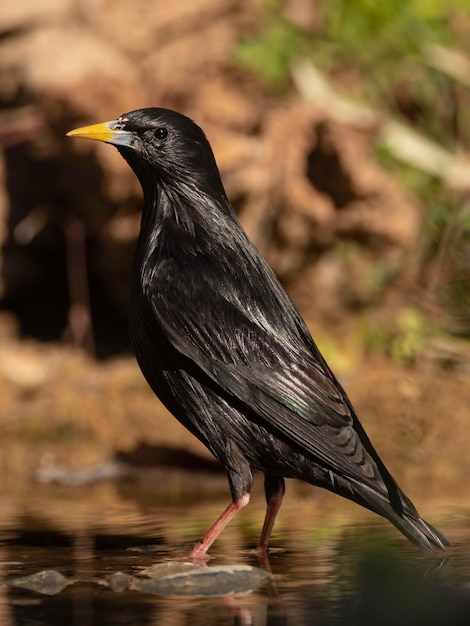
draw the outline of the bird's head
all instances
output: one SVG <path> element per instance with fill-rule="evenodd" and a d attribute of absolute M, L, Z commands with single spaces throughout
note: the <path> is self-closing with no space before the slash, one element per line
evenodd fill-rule
<path fill-rule="evenodd" d="M 209 143 L 202 129 L 189 118 L 171 110 L 160 108 L 146 108 L 127 113 L 114 120 L 72 130 L 66 135 L 74 137 L 82 137 L 102 141 L 116 146 L 138 177 L 145 191 L 149 185 L 176 186 L 181 189 L 186 186 L 199 192 L 224 193 L 217 166 Z"/>

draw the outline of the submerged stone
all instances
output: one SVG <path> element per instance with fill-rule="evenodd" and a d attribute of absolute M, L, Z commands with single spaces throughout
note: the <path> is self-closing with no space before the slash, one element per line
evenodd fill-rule
<path fill-rule="evenodd" d="M 68 585 L 73 583 L 73 581 L 69 580 L 60 573 L 54 570 L 44 570 L 28 576 L 15 578 L 7 582 L 9 585 L 19 587 L 37 592 L 46 595 L 54 595 L 59 593 Z"/>
<path fill-rule="evenodd" d="M 226 566 L 216 566 L 190 569 L 186 571 L 161 577 L 153 577 L 149 580 L 141 580 L 135 579 L 134 588 L 139 591 L 159 595 L 184 595 L 207 596 L 217 596 L 230 595 L 252 591 L 266 583 L 271 576 L 267 571 L 246 565 L 228 565 Z"/>
<path fill-rule="evenodd" d="M 126 574 L 122 572 L 116 572 L 105 578 L 104 583 L 113 591 L 119 593 L 131 588 L 133 588 L 135 579 L 133 576 Z"/>
<path fill-rule="evenodd" d="M 185 572 L 191 570 L 197 569 L 194 564 L 188 561 L 167 561 L 155 564 L 139 572 L 139 575 L 146 576 L 153 578 L 159 578 Z"/>

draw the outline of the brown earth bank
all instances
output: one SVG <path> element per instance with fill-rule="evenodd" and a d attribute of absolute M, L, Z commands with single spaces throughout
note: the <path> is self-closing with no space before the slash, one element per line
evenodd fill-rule
<path fill-rule="evenodd" d="M 210 462 L 210 454 L 161 405 L 147 386 L 133 358 L 129 356 L 98 363 L 82 352 L 61 346 L 7 339 L 0 346 L 0 441 L 3 488 L 9 491 L 32 481 L 87 482 L 122 476 L 93 471 L 114 460 L 139 469 L 139 480 L 152 479 L 152 469 L 160 468 L 160 476 L 179 468 L 206 476 L 218 474 L 218 465 Z M 377 356 L 356 360 L 355 365 L 344 367 L 344 359 L 338 362 L 340 378 L 356 408 L 371 439 L 399 482 L 404 485 L 418 483 L 420 493 L 430 495 L 450 493 L 469 497 L 464 478 L 470 470 L 470 457 L 468 453 L 468 424 L 470 400 L 470 381 L 468 367 L 444 366 L 434 360 L 422 359 L 413 366 L 405 367 L 387 358 Z"/>

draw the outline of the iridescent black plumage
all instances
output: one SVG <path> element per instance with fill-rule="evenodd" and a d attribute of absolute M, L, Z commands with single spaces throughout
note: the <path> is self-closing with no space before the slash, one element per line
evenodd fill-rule
<path fill-rule="evenodd" d="M 130 330 L 137 360 L 150 386 L 171 412 L 213 452 L 227 470 L 233 502 L 219 522 L 194 549 L 192 556 L 202 556 L 233 514 L 248 502 L 252 486 L 251 467 L 264 471 L 268 510 L 259 550 L 266 549 L 272 525 L 284 491 L 284 477 L 297 478 L 345 496 L 389 519 L 401 532 L 426 552 L 449 544 L 445 538 L 421 518 L 408 498 L 402 493 L 376 453 L 362 427 L 347 396 L 319 352 L 305 324 L 276 277 L 245 234 L 225 194 L 211 148 L 201 129 L 186 117 L 171 111 L 157 108 L 134 111 L 107 125 L 116 136 L 104 140 L 114 143 L 139 178 L 144 192 L 144 207 L 132 282 Z"/>

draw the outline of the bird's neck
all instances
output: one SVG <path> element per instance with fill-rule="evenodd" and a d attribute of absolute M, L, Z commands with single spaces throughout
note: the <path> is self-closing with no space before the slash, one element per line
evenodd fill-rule
<path fill-rule="evenodd" d="M 210 257 L 221 253 L 224 247 L 233 241 L 234 232 L 241 231 L 241 227 L 223 191 L 217 194 L 206 194 L 202 189 L 181 186 L 154 185 L 144 187 L 144 209 L 142 214 L 141 227 L 135 262 L 137 271 L 141 272 L 143 268 L 155 268 L 163 258 L 174 258 L 182 261 L 193 259 L 198 256 Z"/>

